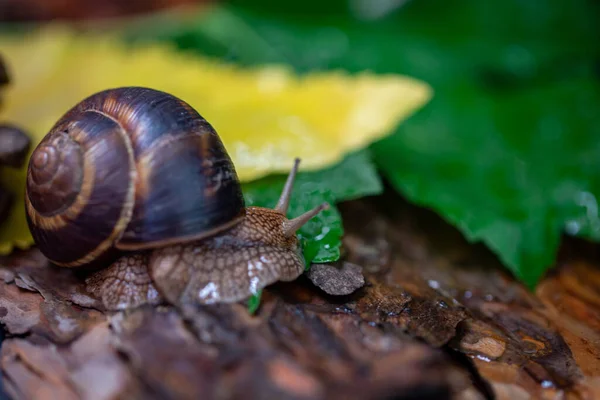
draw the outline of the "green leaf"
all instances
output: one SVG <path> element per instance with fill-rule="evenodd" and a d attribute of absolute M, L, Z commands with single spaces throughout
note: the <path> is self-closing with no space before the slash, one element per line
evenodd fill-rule
<path fill-rule="evenodd" d="M 260 305 L 262 290 L 260 291 L 250 297 L 247 301 L 248 312 L 253 315 L 258 309 Z"/>
<path fill-rule="evenodd" d="M 340 254 L 341 239 L 343 232 L 341 217 L 334 203 L 382 193 L 382 185 L 374 165 L 370 159 L 370 154 L 368 150 L 363 150 L 349 155 L 337 165 L 320 171 L 308 172 L 301 172 L 302 164 L 296 177 L 289 209 L 288 217 L 295 217 L 324 202 L 329 202 L 331 206 L 328 210 L 323 211 L 306 224 L 297 234 L 303 242 L 304 253 L 308 268 L 311 262 L 329 262 L 337 260 Z M 248 205 L 252 205 L 273 208 L 277 202 L 286 180 L 287 175 L 273 175 L 243 185 L 244 194 Z"/>
<path fill-rule="evenodd" d="M 404 125 L 399 133 L 375 145 L 378 162 L 392 184 L 414 201 L 432 208 L 461 229 L 469 240 L 485 242 L 519 278 L 532 287 L 553 263 L 562 231 L 598 240 L 600 236 L 597 200 L 600 189 L 600 119 L 594 110 L 600 103 L 600 84 L 596 79 L 583 79 L 553 83 L 492 97 L 475 87 L 456 88 L 457 95 L 441 96 L 415 118 Z"/>

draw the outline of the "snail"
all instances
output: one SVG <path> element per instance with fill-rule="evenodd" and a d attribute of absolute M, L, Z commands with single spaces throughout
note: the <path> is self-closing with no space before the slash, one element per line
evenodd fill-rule
<path fill-rule="evenodd" d="M 107 309 L 120 310 L 160 302 L 205 304 L 239 302 L 274 282 L 294 280 L 305 270 L 305 263 L 296 231 L 329 205 L 324 203 L 293 219 L 286 218 L 292 190 L 300 160 L 296 158 L 274 209 L 246 206 L 235 167 L 215 129 L 189 104 L 168 93 L 144 87 L 121 87 L 102 91 L 85 98 L 62 116 L 32 152 L 27 170 L 25 205 L 28 224 L 36 245 L 45 257 L 58 267 L 91 269 L 85 280 L 89 292 L 101 300 Z"/>

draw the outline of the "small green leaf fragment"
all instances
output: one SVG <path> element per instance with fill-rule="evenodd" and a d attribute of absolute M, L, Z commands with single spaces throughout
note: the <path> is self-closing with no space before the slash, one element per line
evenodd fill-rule
<path fill-rule="evenodd" d="M 255 314 L 258 309 L 259 308 L 262 294 L 262 290 L 259 290 L 258 292 L 250 297 L 247 302 L 248 312 L 251 314 Z"/>

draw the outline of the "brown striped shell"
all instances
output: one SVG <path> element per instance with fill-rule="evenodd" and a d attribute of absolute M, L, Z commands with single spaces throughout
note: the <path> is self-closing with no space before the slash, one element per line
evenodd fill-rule
<path fill-rule="evenodd" d="M 164 92 L 140 87 L 126 87 L 103 91 L 90 96 L 71 109 L 58 121 L 33 152 L 29 162 L 26 187 L 26 209 L 29 226 L 36 244 L 49 260 L 61 266 L 74 267 L 90 263 L 111 249 L 126 250 L 139 250 L 189 242 L 211 236 L 235 225 L 243 218 L 245 205 L 235 169 L 219 137 L 211 125 L 184 101 Z"/>

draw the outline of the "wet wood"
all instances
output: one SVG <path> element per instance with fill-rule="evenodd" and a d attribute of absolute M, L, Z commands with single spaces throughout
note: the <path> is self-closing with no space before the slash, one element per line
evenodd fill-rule
<path fill-rule="evenodd" d="M 80 399 L 120 398 L 135 399 L 239 399 L 266 398 L 289 399 L 451 399 L 589 399 L 600 398 L 600 253 L 597 245 L 566 239 L 555 267 L 533 293 L 515 281 L 485 247 L 467 244 L 460 234 L 432 213 L 408 204 L 393 194 L 376 198 L 351 202 L 341 206 L 345 221 L 344 260 L 310 277 L 304 276 L 292 283 L 274 285 L 266 290 L 256 315 L 250 315 L 244 304 L 179 308 L 163 305 L 110 314 L 103 312 L 98 302 L 83 291 L 81 279 L 69 270 L 50 267 L 35 249 L 0 259 L 0 321 L 8 333 L 0 354 L 0 363 L 5 391 L 14 399 L 49 398 Z M 344 295 L 330 295 L 338 281 Z M 356 275 L 356 265 L 363 273 Z"/>

